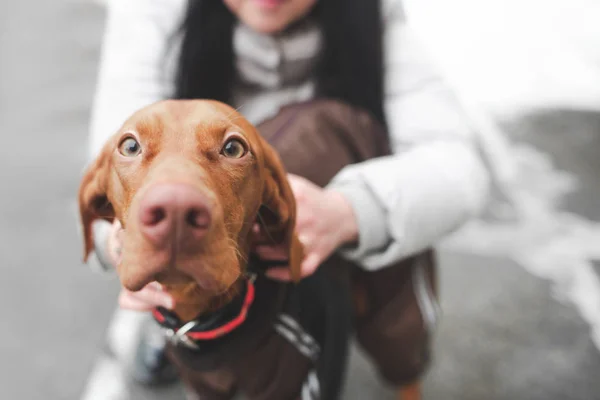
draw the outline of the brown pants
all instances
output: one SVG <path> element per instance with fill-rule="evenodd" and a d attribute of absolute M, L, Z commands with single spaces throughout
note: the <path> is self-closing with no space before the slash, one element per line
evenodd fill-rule
<path fill-rule="evenodd" d="M 431 335 L 437 310 L 435 275 L 435 264 L 432 251 L 425 252 L 372 273 L 334 255 L 319 268 L 331 268 L 343 275 L 351 284 L 357 301 L 355 319 L 356 336 L 359 343 L 369 356 L 382 378 L 390 384 L 400 386 L 416 380 L 424 373 L 429 361 Z M 323 187 L 346 165 L 389 154 L 388 140 L 384 130 L 365 113 L 340 103 L 326 100 L 318 100 L 286 107 L 274 118 L 258 126 L 261 133 L 279 152 L 288 172 L 302 176 Z M 261 345 L 235 362 L 222 365 L 208 371 L 196 371 L 181 364 L 181 360 L 174 359 L 175 363 L 180 365 L 184 382 L 201 394 L 202 399 L 230 399 L 237 388 L 253 400 L 279 400 L 299 398 L 306 376 L 313 367 L 311 362 L 280 336 L 275 334 L 263 341 Z"/>
<path fill-rule="evenodd" d="M 404 385 L 418 379 L 425 372 L 430 356 L 430 343 L 437 314 L 437 288 L 433 250 L 428 251 L 377 271 L 367 272 L 335 255 L 327 262 L 337 264 L 333 267 L 350 272 L 355 295 L 362 302 L 357 307 L 360 311 L 356 316 L 356 333 L 359 343 L 371 358 L 382 378 L 392 385 Z M 385 130 L 366 113 L 341 103 L 329 100 L 318 100 L 286 107 L 274 118 L 259 125 L 259 130 L 279 152 L 288 172 L 302 176 L 323 187 L 346 165 L 389 154 L 389 144 Z"/>

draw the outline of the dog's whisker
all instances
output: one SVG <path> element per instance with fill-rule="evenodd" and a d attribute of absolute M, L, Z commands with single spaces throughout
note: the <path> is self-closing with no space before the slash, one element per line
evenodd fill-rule
<path fill-rule="evenodd" d="M 226 116 L 226 119 L 231 123 L 233 123 L 236 119 L 240 119 L 241 117 L 242 116 L 238 116 L 234 119 L 231 119 L 231 118 L 235 113 L 239 113 L 241 109 L 246 105 L 244 104 L 241 105 L 236 108 L 236 109 Z"/>
<path fill-rule="evenodd" d="M 235 110 L 238 112 L 240 112 L 241 109 L 246 106 L 246 104 L 242 104 L 238 106 Z"/>
<path fill-rule="evenodd" d="M 246 263 L 248 262 L 247 256 L 246 258 L 239 248 L 238 242 L 231 238 L 227 238 L 227 241 L 230 247 L 235 253 L 238 257 L 240 259 Z"/>

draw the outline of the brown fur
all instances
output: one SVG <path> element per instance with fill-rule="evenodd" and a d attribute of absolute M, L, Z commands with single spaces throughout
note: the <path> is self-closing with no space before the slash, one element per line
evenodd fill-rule
<path fill-rule="evenodd" d="M 251 229 L 260 212 L 266 234 L 276 243 L 284 243 L 290 250 L 290 266 L 293 277 L 299 280 L 302 248 L 294 233 L 295 215 L 296 211 L 294 197 L 283 166 L 277 154 L 249 122 L 233 109 L 221 103 L 204 100 L 170 100 L 154 104 L 134 113 L 108 141 L 100 154 L 87 170 L 81 182 L 79 193 L 79 203 L 85 242 L 85 260 L 93 249 L 92 224 L 95 219 L 119 220 L 124 228 L 123 258 L 117 268 L 123 286 L 135 292 L 156 279 L 174 296 L 176 304 L 175 312 L 184 320 L 192 319 L 202 311 L 220 306 L 237 290 L 250 248 Z M 177 264 L 173 265 L 172 259 L 156 252 L 140 233 L 138 214 L 140 199 L 153 184 L 167 182 L 185 183 L 200 191 L 211 203 L 212 224 L 206 238 L 177 249 Z M 239 137 L 249 146 L 249 153 L 241 159 L 230 159 L 221 155 L 220 150 L 231 133 Z M 118 152 L 119 143 L 128 135 L 134 136 L 142 147 L 142 153 L 136 157 L 125 157 Z M 211 288 L 204 287 L 198 282 L 212 282 Z"/>

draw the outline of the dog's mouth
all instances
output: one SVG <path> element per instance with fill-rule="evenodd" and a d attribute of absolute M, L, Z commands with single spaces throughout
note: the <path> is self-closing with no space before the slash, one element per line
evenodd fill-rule
<path fill-rule="evenodd" d="M 182 255 L 175 252 L 155 251 L 146 248 L 138 249 L 130 243 L 126 243 L 126 247 L 122 253 L 121 261 L 117 270 L 124 286 L 128 289 L 133 291 L 140 290 L 149 283 L 156 281 L 168 292 L 176 293 L 183 299 L 190 298 L 189 302 L 198 297 L 218 296 L 227 290 L 243 274 L 243 268 L 235 255 L 230 255 L 225 252 L 204 251 L 200 249 L 196 254 Z"/>
<path fill-rule="evenodd" d="M 224 292 L 229 288 L 225 285 L 221 284 L 207 274 L 202 273 L 202 267 L 196 269 L 195 277 L 178 270 L 175 270 L 158 274 L 156 277 L 156 281 L 167 291 L 179 292 L 183 295 L 192 295 L 197 292 L 200 292 L 204 294 L 218 295 Z"/>
<path fill-rule="evenodd" d="M 144 256 L 148 260 L 145 264 L 149 266 L 147 279 L 157 281 L 168 292 L 176 298 L 176 303 L 189 305 L 202 303 L 208 299 L 221 296 L 228 292 L 243 273 L 242 268 L 232 251 L 216 251 L 208 244 L 198 245 L 197 251 L 191 254 L 183 254 L 176 251 L 164 253 L 150 251 Z M 157 271 L 151 276 L 152 271 Z"/>

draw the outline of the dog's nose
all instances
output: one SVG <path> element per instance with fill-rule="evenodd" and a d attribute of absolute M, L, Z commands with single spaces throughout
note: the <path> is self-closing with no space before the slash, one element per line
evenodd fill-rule
<path fill-rule="evenodd" d="M 198 239 L 204 236 L 210 226 L 211 218 L 209 203 L 206 197 L 199 190 L 184 184 L 157 184 L 148 190 L 141 202 L 139 219 L 142 234 L 156 246 L 163 246 L 176 240 Z"/>

